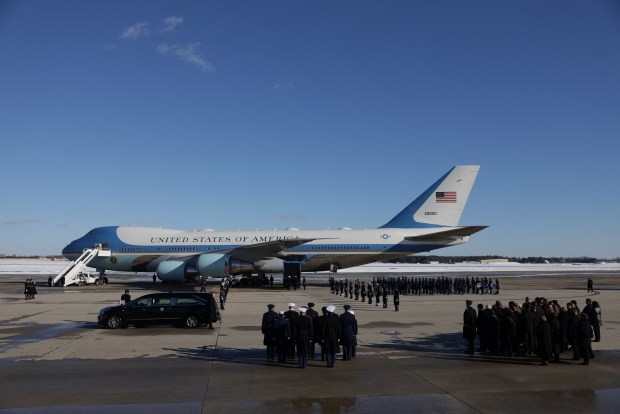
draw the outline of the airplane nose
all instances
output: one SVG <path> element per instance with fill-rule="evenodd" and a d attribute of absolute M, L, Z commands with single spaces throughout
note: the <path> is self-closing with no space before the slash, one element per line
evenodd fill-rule
<path fill-rule="evenodd" d="M 74 242 L 71 242 L 62 249 L 62 255 L 67 258 L 69 259 L 69 255 L 70 255 L 75 252 Z"/>

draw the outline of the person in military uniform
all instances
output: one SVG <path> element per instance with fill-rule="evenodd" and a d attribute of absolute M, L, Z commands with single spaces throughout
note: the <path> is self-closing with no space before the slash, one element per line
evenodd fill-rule
<path fill-rule="evenodd" d="M 343 347 L 343 355 L 342 360 L 351 360 L 353 351 L 354 340 L 357 334 L 357 322 L 354 316 L 349 311 L 351 307 L 349 304 L 343 306 L 345 311 L 339 318 L 340 332 L 340 342 Z"/>
<path fill-rule="evenodd" d="M 355 333 L 353 337 L 353 341 L 351 357 L 353 358 L 356 356 L 357 338 L 357 329 L 356 329 Z M 357 326 L 357 320 L 356 320 L 354 311 L 351 309 L 350 308 L 347 312 L 352 315 L 355 320 L 355 324 L 357 328 Z"/>
<path fill-rule="evenodd" d="M 285 317 L 284 312 L 280 311 L 278 318 L 274 320 L 273 325 L 273 331 L 275 342 L 275 346 L 278 358 L 278 362 L 285 363 L 289 352 L 289 341 L 291 337 L 291 334 L 289 322 Z"/>
<path fill-rule="evenodd" d="M 366 286 L 364 282 L 361 282 L 361 300 L 364 304 L 366 300 Z"/>
<path fill-rule="evenodd" d="M 399 290 L 397 289 L 394 290 L 393 299 L 395 310 L 395 311 L 399 311 Z"/>
<path fill-rule="evenodd" d="M 370 282 L 368 282 L 368 290 L 367 288 L 368 296 L 368 304 L 372 304 L 373 296 L 373 290 L 372 286 Z"/>
<path fill-rule="evenodd" d="M 311 346 L 313 335 L 313 326 L 311 318 L 306 315 L 308 309 L 305 307 L 300 307 L 299 312 L 300 314 L 295 323 L 294 328 L 294 335 L 296 343 L 299 368 L 306 368 L 308 363 L 308 357 L 311 351 Z"/>
<path fill-rule="evenodd" d="M 268 304 L 268 311 L 263 314 L 262 320 L 261 331 L 264 336 L 263 344 L 267 347 L 267 357 L 270 361 L 275 358 L 275 341 L 273 329 L 274 327 L 274 322 L 277 318 L 278 314 L 273 310 L 275 306 L 272 304 Z"/>
<path fill-rule="evenodd" d="M 317 326 L 318 330 L 315 331 L 315 335 L 320 345 L 321 355 L 321 361 L 326 361 L 326 351 L 325 342 L 323 336 L 323 327 L 325 319 L 328 314 L 326 307 L 321 307 L 322 314 L 318 318 L 317 322 Z"/>
<path fill-rule="evenodd" d="M 294 310 L 295 303 L 288 303 L 289 309 L 284 313 L 285 317 L 289 322 L 291 332 L 294 332 L 296 322 L 299 317 L 299 313 Z M 289 347 L 289 352 L 288 354 L 289 358 L 295 358 L 296 342 L 294 337 L 290 336 Z"/>
<path fill-rule="evenodd" d="M 386 309 L 387 309 L 388 305 L 388 291 L 387 287 L 384 287 L 383 290 L 382 301 L 383 299 L 383 308 Z"/>
<path fill-rule="evenodd" d="M 332 305 L 326 306 L 327 315 L 324 317 L 322 325 L 322 337 L 325 349 L 327 364 L 327 368 L 334 368 L 335 361 L 338 348 L 338 342 L 340 338 L 340 330 L 339 317 L 334 312 L 336 308 Z"/>
<path fill-rule="evenodd" d="M 307 306 L 307 310 L 306 315 L 312 320 L 313 330 L 313 334 L 311 338 L 311 342 L 310 351 L 309 355 L 311 359 L 315 359 L 315 344 L 320 341 L 319 328 L 318 323 L 319 325 L 319 315 L 317 311 L 313 309 L 315 304 L 311 302 Z"/>
<path fill-rule="evenodd" d="M 466 308 L 463 315 L 463 336 L 467 343 L 467 347 L 466 354 L 474 354 L 474 342 L 476 335 L 476 312 L 472 306 L 472 300 L 466 300 Z"/>

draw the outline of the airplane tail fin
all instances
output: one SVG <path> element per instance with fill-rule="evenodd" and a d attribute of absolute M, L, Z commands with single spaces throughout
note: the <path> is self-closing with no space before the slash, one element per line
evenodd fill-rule
<path fill-rule="evenodd" d="M 458 226 L 459 221 L 480 167 L 479 165 L 465 165 L 454 167 L 397 215 L 380 228 L 423 228 L 448 226 L 453 227 Z"/>

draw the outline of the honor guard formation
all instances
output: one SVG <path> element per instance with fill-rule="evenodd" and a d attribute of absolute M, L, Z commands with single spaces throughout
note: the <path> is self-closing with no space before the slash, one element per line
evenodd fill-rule
<path fill-rule="evenodd" d="M 355 358 L 358 328 L 354 312 L 349 304 L 343 306 L 344 312 L 340 315 L 336 313 L 336 306 L 330 305 L 322 308 L 321 316 L 314 308 L 315 303 L 309 303 L 305 306 L 300 306 L 295 311 L 295 303 L 288 303 L 288 310 L 276 311 L 273 304 L 267 305 L 268 311 L 263 314 L 261 329 L 264 337 L 263 344 L 267 347 L 267 360 L 276 360 L 282 364 L 297 359 L 298 366 L 303 369 L 307 367 L 309 359 L 316 360 L 316 345 L 319 344 L 321 360 L 326 362 L 327 367 L 334 368 L 337 353 L 342 353 L 342 360 L 346 361 Z"/>
<path fill-rule="evenodd" d="M 362 283 L 358 278 L 354 281 L 346 279 L 337 280 L 333 277 L 329 278 L 330 293 L 352 299 L 365 303 L 368 297 L 367 304 L 372 304 L 374 298 L 376 306 L 388 307 L 388 297 L 392 295 L 395 311 L 399 311 L 400 295 L 429 295 L 442 294 L 446 295 L 457 294 L 499 294 L 500 286 L 498 279 L 493 280 L 486 277 L 457 277 L 455 278 L 442 276 L 437 278 L 425 277 L 399 277 L 395 278 L 373 277 L 372 282 Z"/>

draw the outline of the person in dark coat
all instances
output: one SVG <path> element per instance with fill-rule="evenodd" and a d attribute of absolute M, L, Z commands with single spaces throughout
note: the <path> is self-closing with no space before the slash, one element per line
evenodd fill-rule
<path fill-rule="evenodd" d="M 396 289 L 394 290 L 393 299 L 395 310 L 395 311 L 399 311 L 399 293 L 398 289 Z"/>
<path fill-rule="evenodd" d="M 591 341 L 593 334 L 592 328 L 590 323 L 588 313 L 582 312 L 579 316 L 577 323 L 575 332 L 576 340 L 577 347 L 578 347 L 580 356 L 584 359 L 581 365 L 589 365 L 590 359 L 594 358 L 594 354 L 591 347 Z"/>
<path fill-rule="evenodd" d="M 308 359 L 312 342 L 313 334 L 313 327 L 311 318 L 306 314 L 308 309 L 305 307 L 300 307 L 299 312 L 300 314 L 295 323 L 294 328 L 294 335 L 296 343 L 299 368 L 306 368 L 308 363 Z"/>
<path fill-rule="evenodd" d="M 541 365 L 548 365 L 550 360 L 552 356 L 552 350 L 551 327 L 549 324 L 545 315 L 542 315 L 538 324 L 536 328 L 537 341 L 538 347 L 538 355 L 541 361 Z"/>
<path fill-rule="evenodd" d="M 567 302 L 567 339 L 573 354 L 572 359 L 577 360 L 581 359 L 578 346 L 576 340 L 576 331 L 579 319 L 579 314 L 578 310 L 572 302 Z"/>
<path fill-rule="evenodd" d="M 588 278 L 587 285 L 587 291 L 588 293 L 591 292 L 593 293 L 594 292 L 593 287 L 593 280 L 590 278 Z"/>
<path fill-rule="evenodd" d="M 274 320 L 273 325 L 273 330 L 275 342 L 275 346 L 278 358 L 278 362 L 286 363 L 289 350 L 289 342 L 291 335 L 289 321 L 286 319 L 283 311 L 280 311 L 278 318 Z"/>
<path fill-rule="evenodd" d="M 463 315 L 463 336 L 467 343 L 467 347 L 466 354 L 474 354 L 474 342 L 476 335 L 476 312 L 472 305 L 472 300 L 466 300 L 466 308 Z"/>
<path fill-rule="evenodd" d="M 322 325 L 322 334 L 325 350 L 327 363 L 327 367 L 334 368 L 335 361 L 338 348 L 338 342 L 340 338 L 340 330 L 339 317 L 334 313 L 335 309 L 335 306 L 331 305 L 326 307 L 327 314 L 324 318 Z"/>
<path fill-rule="evenodd" d="M 129 291 L 127 288 L 124 293 L 121 297 L 121 302 L 126 303 L 128 303 L 131 299 L 131 295 L 130 297 Z"/>
<path fill-rule="evenodd" d="M 600 328 L 602 324 L 602 313 L 600 305 L 598 301 L 593 301 L 590 309 L 589 316 L 589 320 L 594 332 L 594 342 L 600 342 L 601 335 Z"/>
<path fill-rule="evenodd" d="M 388 306 L 388 292 L 387 287 L 384 287 L 383 290 L 382 297 L 383 302 L 383 307 L 385 310 Z"/>
<path fill-rule="evenodd" d="M 502 316 L 501 321 L 501 335 L 500 340 L 503 351 L 507 353 L 508 356 L 513 356 L 513 345 L 515 341 L 516 335 L 516 321 L 512 307 L 513 303 L 511 302 L 507 308 L 503 308 Z"/>
<path fill-rule="evenodd" d="M 549 316 L 548 320 L 551 330 L 551 340 L 553 360 L 555 362 L 560 362 L 560 354 L 562 351 L 562 345 L 563 337 L 560 320 L 556 314 L 553 311 Z"/>
<path fill-rule="evenodd" d="M 477 309 L 476 330 L 478 335 L 479 341 L 479 352 L 488 352 L 488 340 L 487 342 L 488 334 L 488 323 L 487 314 L 485 311 L 483 304 L 478 304 Z"/>
<path fill-rule="evenodd" d="M 348 305 L 344 305 L 345 312 L 339 317 L 340 331 L 340 342 L 343 347 L 343 355 L 342 360 L 351 360 L 353 352 L 354 341 L 357 334 L 357 322 L 354 316 L 349 311 L 351 307 Z"/>
<path fill-rule="evenodd" d="M 278 318 L 278 314 L 273 310 L 275 306 L 272 304 L 268 304 L 268 311 L 263 314 L 261 327 L 261 331 L 264 336 L 263 344 L 267 347 L 267 358 L 271 360 L 275 358 L 275 341 L 273 329 L 274 327 L 274 321 Z"/>
<path fill-rule="evenodd" d="M 495 305 L 490 309 L 490 313 L 487 313 L 488 329 L 488 339 L 487 343 L 489 347 L 490 352 L 495 355 L 499 355 L 501 349 L 500 344 L 500 336 L 501 332 L 500 325 L 501 310 L 503 310 Z"/>

